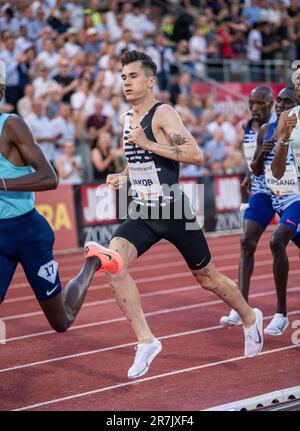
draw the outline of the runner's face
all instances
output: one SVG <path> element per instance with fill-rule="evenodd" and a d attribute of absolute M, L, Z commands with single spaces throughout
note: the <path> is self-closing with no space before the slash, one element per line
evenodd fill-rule
<path fill-rule="evenodd" d="M 121 76 L 123 81 L 123 92 L 127 101 L 131 103 L 137 100 L 142 99 L 151 91 L 155 82 L 155 76 L 147 76 L 144 69 L 141 67 L 141 63 L 138 60 L 137 62 L 131 63 L 123 67 Z"/>
<path fill-rule="evenodd" d="M 271 102 L 267 100 L 264 96 L 260 95 L 255 95 L 257 96 L 250 96 L 249 99 L 249 109 L 252 115 L 252 118 L 258 122 L 261 125 L 268 121 L 271 112 L 272 104 Z"/>
<path fill-rule="evenodd" d="M 289 96 L 289 94 L 283 91 L 281 91 L 278 95 L 276 99 L 275 105 L 275 109 L 278 119 L 282 112 L 283 112 L 294 107 L 296 104 Z"/>

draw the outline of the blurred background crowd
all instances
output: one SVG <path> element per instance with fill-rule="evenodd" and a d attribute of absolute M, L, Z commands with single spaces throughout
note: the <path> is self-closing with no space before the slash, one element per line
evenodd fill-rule
<path fill-rule="evenodd" d="M 107 174 L 122 171 L 125 165 L 119 121 L 119 114 L 129 109 L 122 95 L 120 73 L 120 59 L 125 50 L 142 50 L 151 56 L 158 66 L 156 97 L 161 101 L 173 105 L 203 150 L 206 162 L 202 167 L 182 166 L 181 176 L 196 176 L 240 172 L 244 169 L 243 157 L 238 147 L 235 118 L 217 112 L 210 95 L 201 96 L 191 90 L 195 79 L 247 82 L 286 82 L 286 66 L 300 55 L 300 6 L 298 0 L 246 0 L 242 1 L 208 0 L 174 0 L 170 1 L 152 0 L 137 1 L 119 0 L 81 0 L 7 1 L 0 0 L 0 57 L 6 64 L 6 98 L 0 102 L 0 112 L 16 112 L 25 119 L 35 138 L 58 173 L 61 183 L 75 184 L 105 179 Z"/>

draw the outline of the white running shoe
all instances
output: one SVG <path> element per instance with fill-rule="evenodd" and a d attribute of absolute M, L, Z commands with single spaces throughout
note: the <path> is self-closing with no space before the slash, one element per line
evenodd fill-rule
<path fill-rule="evenodd" d="M 256 315 L 256 320 L 254 324 L 249 327 L 244 327 L 245 345 L 244 351 L 245 357 L 250 358 L 255 356 L 259 354 L 262 349 L 263 345 L 263 314 L 259 309 L 255 308 L 253 310 Z"/>
<path fill-rule="evenodd" d="M 239 315 L 236 311 L 232 309 L 230 312 L 231 313 L 227 316 L 222 316 L 220 320 L 220 325 L 225 326 L 237 325 L 241 325 L 242 323 L 242 322 Z"/>
<path fill-rule="evenodd" d="M 284 331 L 288 328 L 289 324 L 289 321 L 287 315 L 286 318 L 283 314 L 277 313 L 276 313 L 271 321 L 267 326 L 264 331 L 265 334 L 273 335 L 274 336 L 278 336 L 282 335 Z"/>
<path fill-rule="evenodd" d="M 128 378 L 135 378 L 140 377 L 145 374 L 148 370 L 151 363 L 155 356 L 161 352 L 162 348 L 161 342 L 155 338 L 153 342 L 148 344 L 138 344 L 136 348 L 136 354 L 135 359 L 133 364 L 128 371 Z"/>

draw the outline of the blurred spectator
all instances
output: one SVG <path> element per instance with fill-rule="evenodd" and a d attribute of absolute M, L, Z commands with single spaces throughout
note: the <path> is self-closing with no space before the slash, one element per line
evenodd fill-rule
<path fill-rule="evenodd" d="M 175 106 L 176 111 L 178 112 L 183 122 L 187 128 L 187 129 L 191 131 L 193 127 L 196 123 L 196 118 L 191 110 L 188 105 L 189 100 L 189 96 L 185 94 L 179 94 L 177 98 L 177 102 Z"/>
<path fill-rule="evenodd" d="M 174 53 L 174 57 L 176 61 L 181 63 L 191 68 L 194 68 L 195 61 L 197 60 L 198 56 L 197 54 L 193 53 L 190 52 L 189 46 L 189 42 L 185 39 L 181 39 L 177 44 Z"/>
<path fill-rule="evenodd" d="M 52 78 L 56 81 L 62 86 L 63 95 L 63 99 L 62 100 L 67 103 L 70 103 L 70 100 L 72 95 L 79 84 L 79 80 L 78 79 L 74 79 L 70 72 L 69 71 L 69 64 L 66 60 L 62 59 L 61 59 L 58 64 L 58 74 L 57 74 Z"/>
<path fill-rule="evenodd" d="M 109 118 L 103 115 L 102 110 L 103 112 L 103 103 L 101 99 L 96 99 L 94 105 L 94 110 L 93 114 L 88 117 L 87 120 L 87 128 L 89 133 L 93 133 L 97 132 L 101 129 L 104 130 L 108 130 L 111 126 L 111 122 Z"/>
<path fill-rule="evenodd" d="M 142 11 L 140 2 L 137 1 L 132 4 L 131 12 L 125 13 L 123 20 L 123 26 L 125 29 L 129 29 L 133 32 L 135 40 L 140 40 L 144 37 L 146 37 L 150 34 L 155 34 L 156 29 L 154 23 L 150 21 Z"/>
<path fill-rule="evenodd" d="M 50 16 L 48 17 L 47 21 L 51 27 L 59 33 L 59 34 L 64 33 L 71 27 L 70 20 L 70 13 L 67 8 L 66 5 L 62 4 L 58 7 L 55 7 Z"/>
<path fill-rule="evenodd" d="M 267 80 L 278 82 L 288 82 L 288 62 L 300 57 L 300 7 L 298 0 L 236 0 L 232 2 L 221 0 L 174 0 L 167 2 L 152 0 L 147 1 L 103 0 L 54 0 L 13 2 L 0 1 L 0 58 L 5 60 L 7 72 L 7 100 L 1 101 L 0 112 L 12 112 L 16 110 L 35 126 L 40 143 L 52 162 L 61 153 L 65 140 L 76 141 L 76 146 L 82 158 L 84 181 L 93 181 L 93 169 L 91 159 L 91 150 L 96 143 L 100 132 L 99 142 L 110 140 L 111 148 L 107 153 L 116 152 L 111 161 L 114 169 L 121 170 L 123 164 L 121 139 L 122 129 L 119 123 L 120 113 L 129 109 L 122 96 L 122 83 L 120 77 L 120 57 L 125 50 L 143 50 L 151 56 L 158 66 L 157 85 L 154 89 L 154 94 L 161 102 L 175 105 L 183 120 L 201 147 L 214 140 L 217 154 L 225 143 L 225 155 L 220 166 L 222 171 L 239 170 L 240 154 L 233 147 L 236 135 L 234 119 L 215 114 L 221 105 L 214 102 L 218 86 L 212 87 L 213 91 L 204 97 L 194 92 L 194 83 L 209 79 L 245 82 L 250 77 L 251 82 Z M 186 174 L 204 175 L 211 166 L 204 168 L 182 167 Z M 219 131 L 224 136 L 218 141 L 214 135 Z M 105 144 L 102 159 L 107 159 Z M 40 110 L 36 107 L 35 103 L 40 104 Z M 216 164 L 212 169 L 217 172 Z"/>
<path fill-rule="evenodd" d="M 65 35 L 65 39 L 66 41 L 64 44 L 64 48 L 66 52 L 69 59 L 73 59 L 76 54 L 81 51 L 81 48 L 78 42 L 78 30 L 74 27 L 70 27 L 67 31 Z"/>
<path fill-rule="evenodd" d="M 262 41 L 262 34 L 260 30 L 260 24 L 254 23 L 249 33 L 248 38 L 248 46 L 247 57 L 250 63 L 251 80 L 255 82 L 261 80 L 261 68 L 260 64 L 262 47 L 263 42 Z"/>
<path fill-rule="evenodd" d="M 207 46 L 208 46 L 206 38 L 205 38 L 203 29 L 201 26 L 197 26 L 199 27 L 196 27 L 190 40 L 189 41 L 189 49 L 192 55 L 195 55 L 196 61 L 205 62 L 207 58 Z"/>
<path fill-rule="evenodd" d="M 81 5 L 79 0 L 72 0 L 67 3 L 67 7 L 70 12 L 70 22 L 71 26 L 77 30 L 78 33 L 79 31 L 83 25 L 84 10 L 82 6 Z"/>
<path fill-rule="evenodd" d="M 243 10 L 242 15 L 246 20 L 250 26 L 261 21 L 261 10 L 259 6 L 258 5 L 258 0 L 251 0 L 251 1 L 250 5 L 246 6 L 245 7 Z"/>
<path fill-rule="evenodd" d="M 70 100 L 72 109 L 85 115 L 91 115 L 93 112 L 94 103 L 96 98 L 94 94 L 89 91 L 91 86 L 90 82 L 88 78 L 83 77 L 80 78 L 78 87 L 76 92 L 73 93 Z"/>
<path fill-rule="evenodd" d="M 24 118 L 29 115 L 32 111 L 32 105 L 34 98 L 34 88 L 32 84 L 27 84 L 25 87 L 24 92 L 24 96 L 20 99 L 19 100 L 17 104 L 17 110 L 20 116 Z"/>
<path fill-rule="evenodd" d="M 52 128 L 51 123 L 47 116 L 43 114 L 42 103 L 38 100 L 34 100 L 32 104 L 32 111 L 26 118 L 25 116 L 25 121 L 30 129 L 36 141 L 40 146 L 46 157 L 52 164 L 54 167 L 55 151 L 55 145 L 60 135 L 55 132 Z"/>
<path fill-rule="evenodd" d="M 55 51 L 53 42 L 51 38 L 48 38 L 44 39 L 43 51 L 37 56 L 36 61 L 38 64 L 42 64 L 41 63 L 45 65 L 49 71 L 49 75 L 52 77 L 56 74 L 58 70 L 57 68 L 59 60 L 59 54 Z"/>
<path fill-rule="evenodd" d="M 12 34 L 8 33 L 4 40 L 5 46 L 4 50 L 1 52 L 0 57 L 4 62 L 6 66 L 6 102 L 14 106 L 14 109 L 16 109 L 17 102 L 22 96 L 22 89 L 20 84 L 20 80 L 19 65 L 26 60 L 26 56 L 23 52 L 19 54 L 15 44 L 15 40 Z"/>
<path fill-rule="evenodd" d="M 95 148 L 91 151 L 91 159 L 94 170 L 94 179 L 99 180 L 105 180 L 107 175 L 115 172 L 115 158 L 119 156 L 115 149 L 111 149 L 110 145 L 111 137 L 109 133 L 105 131 L 100 131 L 98 134 L 98 139 L 97 139 Z"/>
<path fill-rule="evenodd" d="M 138 46 L 134 42 L 133 34 L 131 30 L 126 28 L 123 31 L 122 36 L 118 42 L 116 43 L 115 50 L 116 55 L 120 55 L 122 51 L 131 50 L 136 50 Z"/>
<path fill-rule="evenodd" d="M 179 94 L 186 94 L 186 95 L 190 94 L 191 90 L 191 78 L 189 72 L 185 72 L 179 75 L 173 75 L 171 78 L 171 83 L 169 91 L 170 91 L 172 104 L 176 104 L 177 102 L 177 98 Z"/>
<path fill-rule="evenodd" d="M 63 154 L 57 158 L 56 163 L 56 167 L 60 184 L 69 184 L 74 185 L 82 183 L 82 179 L 83 167 L 81 158 L 79 155 L 75 155 L 75 146 L 73 140 L 69 140 L 64 143 L 64 147 Z"/>
<path fill-rule="evenodd" d="M 147 48 L 146 53 L 149 54 L 157 66 L 157 81 L 159 89 L 163 91 L 167 89 L 169 85 L 169 78 L 171 65 L 174 63 L 174 57 L 171 49 L 168 45 L 168 39 L 164 33 L 159 33 L 155 36 L 153 45 Z"/>
<path fill-rule="evenodd" d="M 111 107 L 112 111 L 110 121 L 111 119 L 112 148 L 117 148 L 121 135 L 122 137 L 123 129 L 120 123 L 120 116 L 122 112 L 125 112 L 126 108 L 125 106 L 122 106 L 120 96 L 117 94 L 113 94 L 111 98 Z"/>
<path fill-rule="evenodd" d="M 99 53 L 102 44 L 101 43 L 99 38 L 99 34 L 96 28 L 92 27 L 91 27 L 87 29 L 85 39 L 86 39 L 84 43 L 84 48 L 83 48 L 85 53 L 92 53 L 96 54 Z"/>
<path fill-rule="evenodd" d="M 35 96 L 36 100 L 46 96 L 51 86 L 51 85 L 55 84 L 55 81 L 49 77 L 49 69 L 46 64 L 40 64 L 38 67 L 38 73 L 37 77 L 33 80 L 33 84 Z"/>
<path fill-rule="evenodd" d="M 193 16 L 188 13 L 182 13 L 179 14 L 178 18 L 175 20 L 173 33 L 172 36 L 172 40 L 177 43 L 182 40 L 186 40 L 187 41 L 191 38 L 192 34 L 192 32 Z"/>
<path fill-rule="evenodd" d="M 51 121 L 51 125 L 53 130 L 60 136 L 56 141 L 55 154 L 55 160 L 63 154 L 65 144 L 67 141 L 71 141 L 75 142 L 76 132 L 75 127 L 72 121 L 72 114 L 71 109 L 69 104 L 64 103 L 60 103 L 58 115 Z"/>
<path fill-rule="evenodd" d="M 13 33 L 17 33 L 19 30 L 20 21 L 15 17 L 15 14 L 13 8 L 8 4 L 2 9 L 3 13 L 0 19 L 0 27 L 1 31 L 7 31 Z"/>
<path fill-rule="evenodd" d="M 205 159 L 205 164 L 209 169 L 212 175 L 224 174 L 223 164 L 226 154 L 226 145 L 223 136 L 222 132 L 217 128 L 213 134 L 213 139 L 212 139 L 205 143 L 203 150 L 204 155 Z"/>

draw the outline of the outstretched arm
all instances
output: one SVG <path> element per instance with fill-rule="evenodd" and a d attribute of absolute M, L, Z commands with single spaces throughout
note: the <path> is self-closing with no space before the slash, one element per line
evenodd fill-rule
<path fill-rule="evenodd" d="M 31 166 L 34 168 L 35 172 L 15 178 L 8 179 L 4 178 L 0 183 L 0 190 L 15 191 L 40 191 L 54 189 L 57 187 L 57 177 L 52 167 L 45 157 L 39 146 L 35 143 L 32 135 L 26 123 L 19 117 L 13 116 L 6 121 L 4 127 L 4 133 L 8 141 L 12 142 L 18 150 L 26 164 Z"/>
<path fill-rule="evenodd" d="M 163 144 L 151 141 L 147 138 L 141 126 L 140 126 L 132 131 L 129 136 L 129 142 L 137 145 L 146 150 L 151 151 L 163 157 L 180 162 L 191 164 L 200 165 L 203 163 L 203 155 L 195 140 L 185 127 L 179 115 L 173 108 L 168 105 L 162 105 L 157 111 L 153 119 L 153 128 L 156 128 L 162 131 L 167 140 L 168 144 Z"/>

